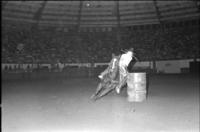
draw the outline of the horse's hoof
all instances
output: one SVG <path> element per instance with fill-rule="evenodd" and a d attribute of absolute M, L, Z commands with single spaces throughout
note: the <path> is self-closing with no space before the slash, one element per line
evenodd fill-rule
<path fill-rule="evenodd" d="M 96 102 L 97 100 L 97 98 L 92 98 L 91 101 Z"/>
<path fill-rule="evenodd" d="M 94 96 L 96 95 L 93 95 L 89 98 L 93 101 L 96 101 L 97 97 Z"/>

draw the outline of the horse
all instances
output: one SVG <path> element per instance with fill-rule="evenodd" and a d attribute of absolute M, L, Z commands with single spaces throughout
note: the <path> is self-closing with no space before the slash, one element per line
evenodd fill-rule
<path fill-rule="evenodd" d="M 99 77 L 101 80 L 97 87 L 95 94 L 94 94 L 90 97 L 95 100 L 99 99 L 104 96 L 108 94 L 110 92 L 115 89 L 118 84 L 119 80 L 119 66 L 118 68 L 120 56 L 115 56 L 113 53 L 112 58 L 109 64 L 109 65 L 99 76 Z"/>

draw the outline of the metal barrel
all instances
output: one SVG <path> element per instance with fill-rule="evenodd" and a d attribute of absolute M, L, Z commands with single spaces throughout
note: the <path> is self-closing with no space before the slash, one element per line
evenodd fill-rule
<path fill-rule="evenodd" d="M 128 98 L 126 99 L 130 102 L 141 102 L 145 100 L 146 100 L 146 73 L 142 72 L 137 72 L 139 73 L 129 73 L 127 79 L 127 92 Z"/>

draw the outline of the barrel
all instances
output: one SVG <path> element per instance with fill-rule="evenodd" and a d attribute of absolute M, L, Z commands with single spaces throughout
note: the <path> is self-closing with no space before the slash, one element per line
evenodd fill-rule
<path fill-rule="evenodd" d="M 146 100 L 146 73 L 142 72 L 137 72 L 139 73 L 128 73 L 127 80 L 127 92 L 128 98 L 126 99 L 130 102 L 141 102 L 145 100 Z"/>

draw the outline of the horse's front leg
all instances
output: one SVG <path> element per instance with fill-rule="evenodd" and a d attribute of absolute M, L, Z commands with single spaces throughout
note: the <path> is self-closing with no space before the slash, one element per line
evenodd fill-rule
<path fill-rule="evenodd" d="M 102 97 L 106 95 L 114 89 L 115 89 L 115 88 L 117 84 L 116 82 L 114 83 L 112 83 L 104 89 L 102 89 L 96 98 L 96 100 L 101 98 Z"/>
<path fill-rule="evenodd" d="M 95 92 L 91 97 L 91 99 L 93 99 L 97 98 L 97 96 L 103 87 L 103 86 L 102 82 L 100 82 L 97 87 L 96 91 Z"/>

